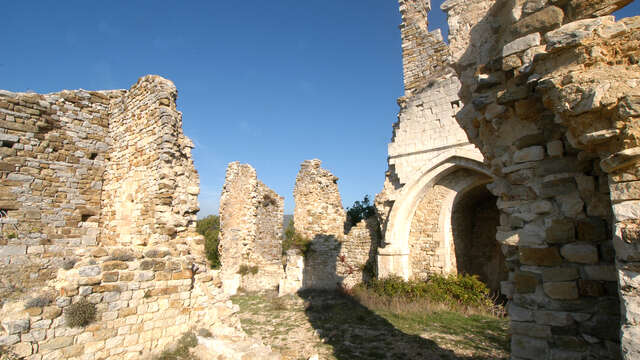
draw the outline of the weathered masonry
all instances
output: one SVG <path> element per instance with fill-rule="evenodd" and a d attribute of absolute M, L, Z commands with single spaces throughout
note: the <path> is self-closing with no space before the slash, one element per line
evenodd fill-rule
<path fill-rule="evenodd" d="M 378 252 L 378 271 L 380 276 L 398 275 L 406 279 L 411 278 L 424 279 L 431 273 L 475 273 L 494 290 L 499 291 L 500 280 L 507 280 L 503 257 L 499 244 L 494 241 L 499 218 L 494 198 L 485 187 L 492 181 L 493 175 L 483 163 L 483 156 L 474 145 L 469 142 L 466 134 L 454 118 L 461 105 L 458 95 L 461 85 L 452 66 L 453 58 L 450 49 L 443 41 L 440 30 L 429 32 L 427 26 L 428 3 L 421 1 L 400 1 L 403 60 L 405 95 L 398 100 L 401 109 L 393 129 L 393 138 L 389 146 L 388 169 L 384 189 L 376 198 L 376 206 L 382 219 L 385 244 Z"/>
<path fill-rule="evenodd" d="M 390 168 L 385 190 L 376 203 L 386 221 L 385 247 L 380 250 L 379 273 L 412 276 L 415 264 L 434 272 L 452 265 L 454 261 L 434 247 L 443 247 L 440 232 L 447 232 L 446 224 L 425 236 L 432 260 L 417 264 L 411 257 L 411 236 L 415 221 L 402 221 L 420 216 L 420 211 L 453 210 L 447 217 L 454 224 L 456 208 L 471 200 L 453 201 L 453 207 L 420 205 L 430 197 L 448 199 L 446 193 L 455 189 L 455 185 L 444 185 L 444 194 L 433 193 L 439 182 L 423 170 L 404 175 L 395 153 L 397 141 L 407 147 L 406 153 L 429 150 L 402 139 L 402 128 L 416 121 L 406 114 L 435 114 L 428 98 L 417 102 L 419 94 L 426 93 L 449 75 L 431 62 L 448 63 L 460 80 L 457 122 L 483 156 L 448 155 L 418 161 L 420 169 L 461 167 L 485 175 L 500 214 L 496 236 L 504 255 L 509 280 L 503 281 L 500 289 L 509 299 L 512 359 L 634 359 L 640 357 L 640 246 L 638 242 L 638 218 L 640 213 L 638 125 L 640 114 L 640 17 L 617 20 L 610 14 L 630 1 L 448 0 L 440 7 L 447 12 L 450 31 L 448 47 L 433 43 L 434 33 L 427 33 L 426 17 L 431 5 L 425 0 L 400 1 L 407 98 L 401 100 L 401 114 L 390 150 Z M 451 224 L 457 262 L 458 244 L 455 240 L 456 226 Z M 487 197 L 469 189 L 470 198 Z M 430 101 L 445 104 L 443 95 Z"/>
<path fill-rule="evenodd" d="M 219 249 L 221 256 L 223 279 L 225 290 L 230 294 L 235 294 L 239 287 L 252 291 L 276 288 L 284 274 L 282 263 L 282 247 L 284 199 L 258 180 L 256 172 L 250 165 L 233 162 L 228 165 L 225 182 L 222 192 L 219 209 L 221 228 Z"/>
<path fill-rule="evenodd" d="M 0 207 L 2 211 L 0 245 L 0 324 L 0 345 L 7 346 L 19 356 L 34 360 L 69 358 L 96 359 L 145 359 L 160 350 L 190 328 L 208 328 L 214 335 L 244 337 L 233 314 L 236 310 L 224 295 L 218 272 L 209 270 L 203 252 L 203 238 L 195 233 L 199 181 L 191 157 L 192 142 L 182 133 L 182 114 L 176 110 L 177 91 L 172 82 L 157 76 L 145 76 L 128 90 L 102 91 L 65 91 L 45 95 L 0 91 Z M 94 304 L 97 311 L 96 321 L 84 327 L 70 327 L 64 322 L 69 305 L 83 299 Z"/>
<path fill-rule="evenodd" d="M 319 159 L 303 161 L 294 190 L 295 207 L 294 224 L 297 234 L 310 241 L 309 250 L 305 255 L 295 248 L 282 255 L 283 199 L 259 181 L 255 171 L 250 165 L 234 162 L 229 164 L 220 204 L 221 231 L 219 248 L 222 262 L 222 277 L 226 293 L 233 294 L 241 287 L 248 290 L 278 289 L 280 295 L 292 293 L 302 289 L 327 289 L 334 290 L 340 287 L 351 287 L 372 276 L 375 264 L 375 256 L 379 235 L 377 218 L 372 217 L 352 226 L 347 226 L 347 216 L 343 207 L 337 183 L 338 178 L 322 167 Z"/>

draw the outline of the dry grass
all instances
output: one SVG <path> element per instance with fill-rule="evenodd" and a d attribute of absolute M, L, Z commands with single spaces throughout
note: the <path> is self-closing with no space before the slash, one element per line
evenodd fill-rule
<path fill-rule="evenodd" d="M 454 312 L 465 315 L 476 315 L 491 316 L 501 318 L 506 317 L 506 311 L 503 306 L 499 305 L 487 306 L 470 306 L 458 303 L 445 303 L 433 301 L 427 298 L 409 299 L 402 297 L 393 297 L 380 295 L 364 287 L 357 287 L 347 292 L 347 295 L 354 297 L 360 303 L 370 309 L 387 311 L 393 313 L 433 313 L 447 311 Z"/>

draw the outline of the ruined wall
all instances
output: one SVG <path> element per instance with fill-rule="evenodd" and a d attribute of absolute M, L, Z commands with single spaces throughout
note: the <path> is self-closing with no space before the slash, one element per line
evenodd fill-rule
<path fill-rule="evenodd" d="M 637 358 L 640 353 L 637 306 L 640 302 L 637 240 L 635 235 L 638 221 L 637 200 L 637 128 L 640 70 L 638 63 L 640 34 L 638 17 L 618 21 L 607 15 L 629 1 L 580 1 L 558 2 L 518 1 L 449 1 L 441 6 L 449 15 L 451 46 L 462 83 L 461 96 L 465 107 L 457 115 L 472 142 L 480 148 L 498 179 L 491 189 L 498 198 L 502 221 L 497 236 L 506 252 L 511 281 L 503 283 L 503 288 L 510 296 L 509 310 L 512 335 L 511 356 L 518 359 L 593 358 L 620 358 L 620 348 L 625 359 Z"/>
<path fill-rule="evenodd" d="M 445 195 L 438 196 L 430 190 L 436 181 L 423 184 L 424 188 L 411 193 L 426 175 L 439 178 L 440 174 L 429 174 L 442 163 L 457 158 L 483 159 L 475 145 L 469 143 L 467 136 L 454 117 L 461 106 L 458 94 L 461 85 L 452 66 L 453 59 L 449 48 L 443 41 L 440 29 L 429 32 L 427 15 L 431 5 L 429 1 L 419 0 L 400 0 L 403 70 L 405 94 L 397 100 L 400 107 L 397 121 L 393 126 L 393 135 L 388 147 L 388 169 L 383 190 L 376 196 L 375 203 L 384 235 L 384 247 L 380 249 L 379 274 L 423 278 L 431 271 L 450 272 L 452 268 L 445 259 L 452 256 L 443 254 L 442 240 L 433 240 L 433 234 L 443 237 L 439 218 L 449 216 L 452 208 L 444 206 Z M 417 204 L 423 196 L 431 196 L 431 200 Z"/>
<path fill-rule="evenodd" d="M 294 226 L 297 233 L 311 240 L 311 246 L 304 259 L 303 281 L 302 286 L 306 288 L 315 288 L 334 289 L 339 286 L 350 287 L 362 281 L 368 269 L 373 269 L 373 255 L 377 246 L 379 233 L 377 219 L 364 220 L 349 229 L 345 228 L 346 214 L 342 204 L 337 182 L 338 178 L 321 167 L 321 160 L 304 160 L 297 176 L 294 191 L 295 206 L 294 215 Z"/>
<path fill-rule="evenodd" d="M 190 154 L 193 144 L 182 132 L 182 115 L 176 109 L 177 90 L 171 82 L 156 76 L 147 76 L 139 80 L 122 98 L 112 102 L 112 118 L 109 129 L 111 144 L 104 180 L 101 222 L 104 228 L 102 240 L 105 245 L 161 245 L 179 246 L 179 239 L 194 228 L 198 209 L 197 196 L 199 192 L 198 181 Z"/>
<path fill-rule="evenodd" d="M 63 258 L 72 256 L 75 249 L 98 244 L 102 181 L 108 156 L 110 101 L 121 96 L 123 91 L 103 92 L 69 91 L 48 95 L 2 92 L 0 94 L 0 208 L 6 216 L 1 218 L 2 233 L 0 237 L 0 270 L 4 276 L 0 288 L 3 298 L 23 292 L 28 293 L 30 288 L 41 286 L 57 275 L 55 269 L 61 265 Z"/>
<path fill-rule="evenodd" d="M 282 240 L 284 199 L 258 180 L 256 172 L 250 165 L 233 162 L 228 165 L 225 182 L 220 202 L 220 243 L 219 247 L 223 275 L 226 291 L 232 294 L 236 292 L 239 287 L 249 290 L 275 289 L 284 275 L 282 264 Z"/>
<path fill-rule="evenodd" d="M 207 328 L 217 338 L 245 338 L 233 313 L 237 311 L 223 291 L 219 273 L 208 269 L 203 253 L 203 238 L 195 233 L 195 214 L 197 210 L 198 179 L 190 154 L 192 145 L 182 132 L 180 113 L 175 110 L 176 90 L 171 82 L 156 76 L 144 76 L 129 90 L 92 92 L 81 90 L 42 95 L 0 91 L 0 207 L 3 211 L 0 244 L 0 300 L 0 346 L 8 346 L 16 355 L 33 360 L 71 358 L 144 359 L 158 353 L 188 329 Z M 96 320 L 87 326 L 72 328 L 67 325 L 65 315 L 70 305 L 84 299 L 96 305 Z"/>

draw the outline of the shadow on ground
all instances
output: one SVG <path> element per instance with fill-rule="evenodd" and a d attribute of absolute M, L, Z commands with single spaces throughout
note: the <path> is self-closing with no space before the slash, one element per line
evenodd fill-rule
<path fill-rule="evenodd" d="M 335 358 L 341 360 L 366 359 L 471 359 L 483 360 L 494 359 L 496 357 L 461 356 L 439 346 L 435 342 L 416 335 L 407 334 L 399 330 L 384 318 L 376 314 L 349 296 L 338 292 L 306 290 L 299 293 L 299 296 L 305 300 L 305 313 L 313 327 L 325 343 L 332 346 Z"/>

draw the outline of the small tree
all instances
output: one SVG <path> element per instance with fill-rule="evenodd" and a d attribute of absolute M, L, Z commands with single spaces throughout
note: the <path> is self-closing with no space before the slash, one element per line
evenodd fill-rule
<path fill-rule="evenodd" d="M 198 233 L 205 237 L 205 252 L 210 264 L 211 268 L 216 269 L 220 267 L 221 265 L 218 247 L 219 243 L 219 239 L 220 223 L 219 216 L 215 215 L 210 215 L 197 221 L 196 229 Z"/>
<path fill-rule="evenodd" d="M 368 195 L 365 195 L 363 201 L 355 201 L 352 207 L 347 208 L 347 220 L 352 227 L 361 221 L 375 215 L 375 210 L 374 206 L 370 203 L 370 199 Z"/>

